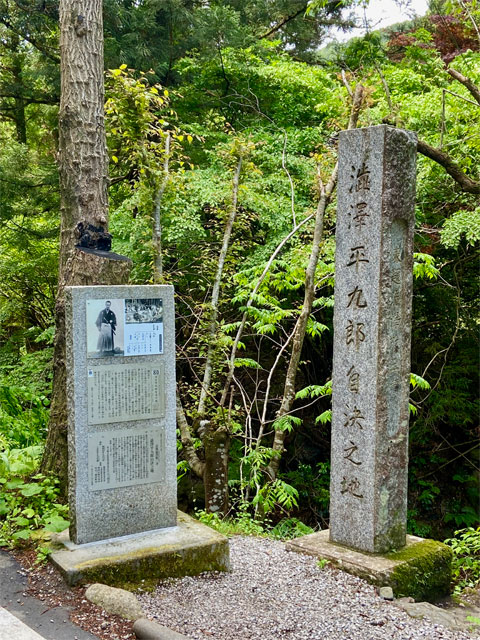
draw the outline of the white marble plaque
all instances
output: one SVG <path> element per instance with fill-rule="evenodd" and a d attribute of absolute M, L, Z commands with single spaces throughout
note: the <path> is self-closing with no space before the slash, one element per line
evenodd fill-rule
<path fill-rule="evenodd" d="M 100 365 L 89 367 L 87 373 L 88 399 L 88 425 L 112 423 L 159 418 L 165 416 L 165 378 L 163 361 L 152 364 L 141 363 L 133 365 L 122 364 Z"/>
<path fill-rule="evenodd" d="M 165 447 L 164 430 L 159 428 L 144 428 L 139 429 L 117 429 L 89 434 L 88 439 L 88 467 L 89 489 L 93 491 L 165 481 Z"/>

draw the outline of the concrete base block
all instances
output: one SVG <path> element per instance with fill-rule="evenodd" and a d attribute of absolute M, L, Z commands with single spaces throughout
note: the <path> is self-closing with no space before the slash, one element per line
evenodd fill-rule
<path fill-rule="evenodd" d="M 197 575 L 205 571 L 229 571 L 230 567 L 228 539 L 210 528 L 179 511 L 176 526 L 148 532 L 79 545 L 72 543 L 68 536 L 68 530 L 57 535 L 51 542 L 58 548 L 50 554 L 50 560 L 60 571 L 70 586 L 80 583 L 101 583 L 126 588 L 134 588 L 140 586 L 147 588 L 154 585 L 159 579 L 189 575 Z"/>
<path fill-rule="evenodd" d="M 409 596 L 418 601 L 422 600 L 433 602 L 449 594 L 450 589 L 452 553 L 450 548 L 439 542 L 408 535 L 406 546 L 400 550 L 383 554 L 372 554 L 355 550 L 329 541 L 329 529 L 289 541 L 286 545 L 287 550 L 302 553 L 327 560 L 340 569 L 364 579 L 370 583 L 380 587 L 391 586 L 396 598 Z"/>

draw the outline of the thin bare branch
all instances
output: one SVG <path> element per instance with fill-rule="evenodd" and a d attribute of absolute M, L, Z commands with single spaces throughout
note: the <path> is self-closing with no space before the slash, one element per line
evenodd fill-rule
<path fill-rule="evenodd" d="M 226 257 L 234 222 L 236 217 L 239 185 L 243 159 L 240 153 L 234 175 L 232 189 L 232 204 L 229 217 L 225 228 L 222 245 L 218 261 L 217 271 L 213 287 L 211 301 L 211 313 L 209 333 L 209 343 L 203 379 L 198 406 L 198 412 L 201 417 L 205 414 L 205 404 L 210 386 L 213 366 L 214 345 L 217 329 L 218 305 L 221 281 Z"/>
<path fill-rule="evenodd" d="M 301 222 L 279 243 L 270 257 L 251 294 L 246 304 L 246 309 L 242 316 L 232 348 L 229 363 L 229 369 L 220 402 L 220 406 L 224 406 L 233 377 L 235 365 L 235 360 L 239 342 L 240 342 L 246 323 L 248 315 L 248 310 L 252 305 L 255 297 L 259 290 L 261 285 L 273 263 L 284 247 L 298 231 L 302 227 L 315 216 L 312 213 Z"/>
<path fill-rule="evenodd" d="M 305 3 L 299 10 L 290 15 L 286 16 L 277 23 L 266 32 L 258 37 L 258 39 L 263 39 L 268 37 L 276 32 L 289 22 L 293 20 L 301 14 L 305 14 L 309 3 Z"/>

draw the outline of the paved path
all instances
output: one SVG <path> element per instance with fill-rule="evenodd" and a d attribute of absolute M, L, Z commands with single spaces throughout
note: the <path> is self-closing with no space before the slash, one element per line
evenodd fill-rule
<path fill-rule="evenodd" d="M 0 640 L 98 640 L 98 637 L 84 631 L 70 621 L 68 616 L 69 610 L 61 606 L 50 608 L 44 603 L 27 593 L 28 586 L 27 574 L 11 555 L 1 550 L 0 555 L 0 608 L 0 635 Z"/>
<path fill-rule="evenodd" d="M 7 611 L 7 610 L 0 607 L 0 640 L 43 640 L 43 637 L 28 627 L 17 618 Z"/>

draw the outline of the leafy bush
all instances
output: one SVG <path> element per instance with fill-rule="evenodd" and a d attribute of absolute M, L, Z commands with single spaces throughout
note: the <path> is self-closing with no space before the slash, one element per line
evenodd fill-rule
<path fill-rule="evenodd" d="M 283 540 L 291 539 L 315 532 L 312 528 L 306 525 L 296 518 L 284 518 L 272 528 L 268 519 L 258 520 L 253 517 L 248 511 L 248 507 L 246 504 L 244 508 L 239 510 L 238 515 L 234 518 L 223 518 L 217 514 L 213 513 L 209 513 L 203 510 L 195 512 L 196 517 L 203 523 L 226 535 L 248 535 L 268 537 Z"/>
<path fill-rule="evenodd" d="M 310 534 L 314 532 L 314 530 L 296 518 L 286 518 L 283 519 L 269 531 L 269 536 L 282 540 L 291 539 Z"/>
<path fill-rule="evenodd" d="M 237 518 L 223 518 L 215 513 L 209 513 L 204 510 L 194 512 L 198 520 L 225 535 L 246 535 L 263 536 L 267 535 L 265 527 L 265 523 L 254 519 L 246 510 L 241 511 Z"/>
<path fill-rule="evenodd" d="M 0 385 L 0 433 L 12 447 L 26 447 L 38 444 L 45 438 L 48 421 L 48 413 L 49 399 L 45 394 L 37 394 L 28 387 L 11 385 Z"/>
<path fill-rule="evenodd" d="M 35 530 L 41 529 L 46 532 L 61 531 L 68 526 L 68 506 L 57 502 L 59 492 L 58 481 L 53 478 L 48 478 L 40 474 L 32 475 L 36 470 L 42 453 L 42 446 L 32 446 L 21 449 L 4 450 L 0 452 L 0 485 L 1 489 L 0 506 L 0 546 L 11 547 L 20 542 L 31 539 Z"/>
<path fill-rule="evenodd" d="M 455 531 L 455 537 L 445 540 L 445 544 L 451 547 L 453 554 L 452 577 L 454 585 L 454 593 L 457 594 L 467 587 L 473 588 L 480 583 L 480 525 L 476 528 L 470 527 Z"/>

